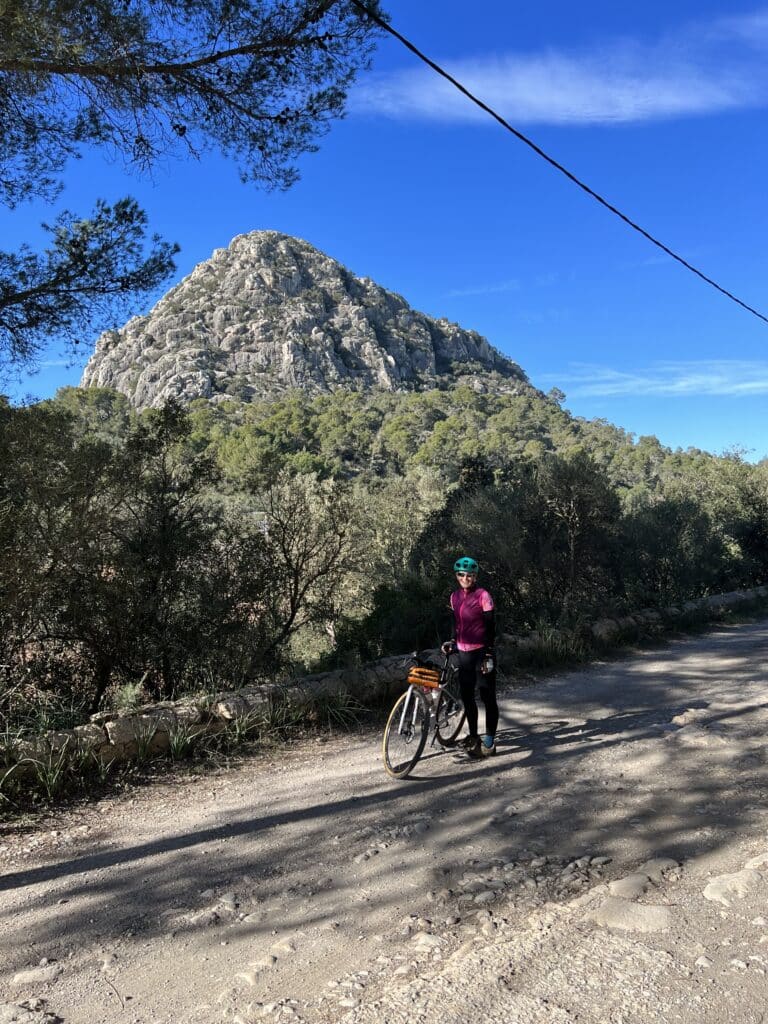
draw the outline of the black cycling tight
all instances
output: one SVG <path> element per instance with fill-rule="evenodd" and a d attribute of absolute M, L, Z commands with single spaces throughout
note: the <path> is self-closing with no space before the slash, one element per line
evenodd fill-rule
<path fill-rule="evenodd" d="M 469 736 L 478 735 L 478 710 L 475 694 L 476 684 L 479 696 L 484 705 L 486 733 L 493 736 L 496 732 L 499 714 L 496 696 L 496 670 L 486 675 L 481 674 L 479 669 L 483 656 L 483 648 L 475 651 L 459 651 L 457 657 L 460 692 L 466 711 Z"/>

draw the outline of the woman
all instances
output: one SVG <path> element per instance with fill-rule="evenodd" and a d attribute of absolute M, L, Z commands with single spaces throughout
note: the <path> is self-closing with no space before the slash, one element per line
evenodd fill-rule
<path fill-rule="evenodd" d="M 499 717 L 496 696 L 496 675 L 493 645 L 495 640 L 495 615 L 493 599 L 487 591 L 477 586 L 478 564 L 473 558 L 461 557 L 453 564 L 459 589 L 451 594 L 450 602 L 454 625 L 454 638 L 441 645 L 444 653 L 457 652 L 460 690 L 466 712 L 469 734 L 462 742 L 469 757 L 475 759 L 496 754 L 495 735 Z M 476 683 L 485 711 L 485 734 L 478 736 L 478 708 L 475 696 Z"/>

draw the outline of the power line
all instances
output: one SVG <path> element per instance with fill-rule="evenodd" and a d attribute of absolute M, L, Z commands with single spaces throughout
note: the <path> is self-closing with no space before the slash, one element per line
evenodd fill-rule
<path fill-rule="evenodd" d="M 360 0 L 351 0 L 352 4 L 365 14 L 372 21 L 395 38 L 417 57 L 439 75 L 444 78 L 473 103 L 489 115 L 503 127 L 595 200 L 654 245 L 719 292 L 767 324 L 768 317 L 743 301 L 684 259 L 622 212 L 542 149 L 538 145 L 508 122 L 492 108 L 476 96 L 438 64 L 432 60 L 378 15 L 372 11 Z"/>

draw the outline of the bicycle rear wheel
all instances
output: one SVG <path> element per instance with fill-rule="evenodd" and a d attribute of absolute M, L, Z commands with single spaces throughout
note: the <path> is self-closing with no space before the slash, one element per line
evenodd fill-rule
<path fill-rule="evenodd" d="M 384 732 L 382 748 L 385 769 L 390 776 L 397 778 L 403 778 L 410 772 L 422 753 L 427 738 L 429 714 L 424 696 L 419 690 L 415 689 L 406 692 L 399 697 L 391 711 Z"/>
<path fill-rule="evenodd" d="M 463 703 L 446 688 L 440 694 L 436 710 L 436 738 L 443 746 L 450 746 L 454 744 L 463 726 L 466 715 Z"/>

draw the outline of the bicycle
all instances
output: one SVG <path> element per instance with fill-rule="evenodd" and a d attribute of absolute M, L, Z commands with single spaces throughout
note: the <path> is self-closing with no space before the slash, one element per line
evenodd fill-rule
<path fill-rule="evenodd" d="M 450 660 L 455 652 L 446 653 L 442 666 L 433 661 L 423 659 L 415 651 L 411 656 L 411 667 L 407 677 L 408 689 L 396 701 L 389 715 L 384 731 L 382 747 L 385 770 L 393 778 L 404 778 L 412 770 L 423 752 L 431 726 L 433 731 L 430 747 L 437 741 L 444 747 L 453 747 L 465 720 L 465 710 L 458 693 L 458 674 Z"/>

